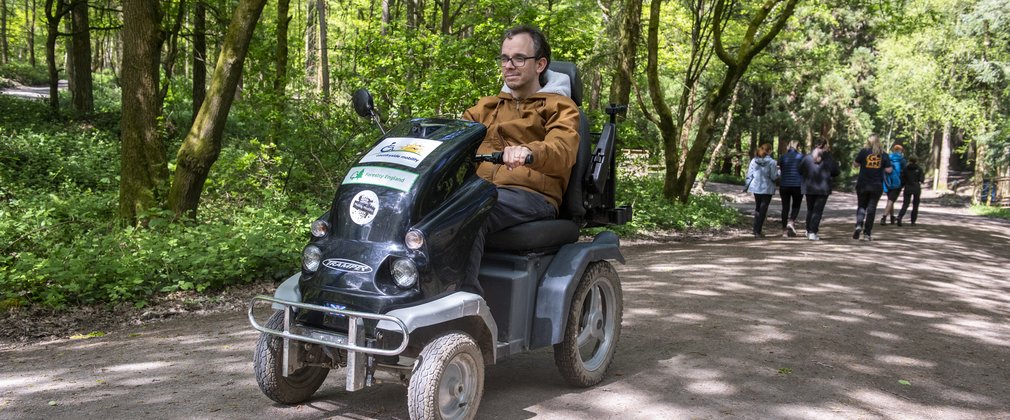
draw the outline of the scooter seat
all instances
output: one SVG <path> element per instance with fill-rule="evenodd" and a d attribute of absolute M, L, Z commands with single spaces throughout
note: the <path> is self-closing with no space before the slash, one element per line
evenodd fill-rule
<path fill-rule="evenodd" d="M 571 220 L 563 219 L 552 219 L 550 220 L 540 220 L 519 224 L 488 235 L 485 241 L 485 250 L 515 253 L 546 252 L 554 252 L 565 244 L 577 242 L 579 238 L 579 226 Z"/>

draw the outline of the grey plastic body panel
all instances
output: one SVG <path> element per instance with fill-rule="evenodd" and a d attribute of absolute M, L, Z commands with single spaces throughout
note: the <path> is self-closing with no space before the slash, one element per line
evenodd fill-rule
<path fill-rule="evenodd" d="M 530 345 L 531 349 L 549 346 L 562 341 L 572 297 L 585 270 L 589 263 L 602 260 L 617 260 L 623 264 L 625 260 L 619 249 L 619 238 L 612 232 L 606 231 L 598 234 L 591 243 L 576 243 L 563 246 L 548 267 L 538 291 Z"/>
<path fill-rule="evenodd" d="M 300 290 L 298 286 L 301 275 L 301 273 L 296 273 L 288 278 L 278 286 L 273 296 L 277 299 L 292 302 L 302 302 Z M 272 303 L 271 307 L 275 310 L 284 310 L 285 306 L 278 303 Z"/>

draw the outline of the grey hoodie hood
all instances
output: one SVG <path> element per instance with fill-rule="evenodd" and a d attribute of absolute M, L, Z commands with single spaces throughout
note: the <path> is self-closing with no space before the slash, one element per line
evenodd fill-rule
<path fill-rule="evenodd" d="M 561 95 L 567 97 L 571 97 L 571 86 L 570 79 L 567 74 L 552 71 L 548 69 L 546 72 L 547 78 L 547 84 L 540 89 L 537 93 L 552 93 Z M 507 85 L 503 85 L 501 92 L 511 94 L 512 90 Z"/>

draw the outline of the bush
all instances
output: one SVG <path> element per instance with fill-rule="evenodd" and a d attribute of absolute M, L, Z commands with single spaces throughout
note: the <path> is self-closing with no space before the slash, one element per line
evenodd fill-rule
<path fill-rule="evenodd" d="M 623 236 L 645 233 L 650 231 L 673 230 L 680 231 L 723 228 L 737 224 L 739 220 L 739 213 L 734 209 L 724 205 L 723 199 L 717 194 L 705 194 L 691 197 L 688 203 L 684 204 L 666 199 L 662 196 L 663 178 L 660 174 L 640 177 L 620 177 L 618 183 L 617 204 L 631 204 L 633 208 L 633 220 L 627 224 L 608 228 Z M 596 232 L 590 229 L 590 233 Z"/>
<path fill-rule="evenodd" d="M 47 70 L 43 67 L 31 67 L 28 63 L 12 62 L 11 63 L 0 65 L 0 79 L 10 79 L 22 85 L 33 86 L 42 86 L 48 84 L 48 77 Z"/>
<path fill-rule="evenodd" d="M 280 278 L 298 269 L 298 260 L 307 222 L 281 209 L 277 202 L 268 202 L 256 207 L 245 207 L 215 214 L 211 222 L 188 225 L 169 223 L 166 219 L 152 218 L 149 228 L 94 229 L 78 236 L 46 235 L 33 241 L 39 246 L 13 253 L 4 251 L 0 257 L 0 300 L 38 303 L 55 307 L 106 302 L 133 302 L 142 306 L 148 297 L 156 293 L 183 290 L 203 291 L 264 278 Z"/>

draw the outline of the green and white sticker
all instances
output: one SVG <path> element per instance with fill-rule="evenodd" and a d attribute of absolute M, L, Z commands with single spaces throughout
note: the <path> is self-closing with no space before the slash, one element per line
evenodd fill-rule
<path fill-rule="evenodd" d="M 382 186 L 407 192 L 415 182 L 418 177 L 415 173 L 385 167 L 365 166 L 358 166 L 350 169 L 350 170 L 343 180 L 343 184 L 362 184 Z"/>

